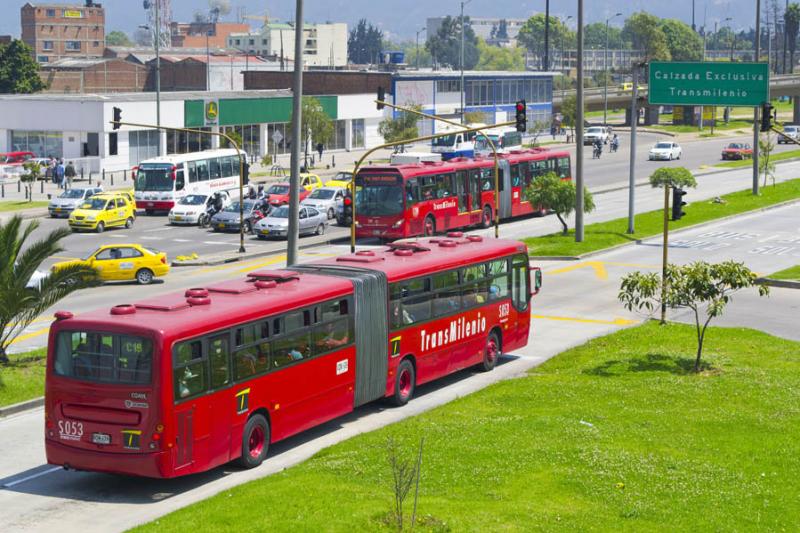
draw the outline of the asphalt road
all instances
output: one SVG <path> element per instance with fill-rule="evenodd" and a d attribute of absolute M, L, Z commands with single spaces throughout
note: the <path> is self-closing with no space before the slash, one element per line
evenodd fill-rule
<path fill-rule="evenodd" d="M 331 444 L 424 411 L 477 390 L 497 380 L 513 377 L 563 350 L 582 343 L 590 338 L 636 324 L 647 317 L 625 311 L 616 298 L 620 278 L 629 271 L 659 269 L 660 251 L 657 238 L 600 255 L 584 262 L 555 262 L 545 264 L 545 286 L 532 305 L 533 325 L 528 347 L 506 357 L 493 373 L 482 374 L 465 371 L 419 390 L 416 398 L 399 410 L 376 403 L 362 407 L 354 413 L 274 446 L 269 459 L 260 468 L 244 472 L 228 466 L 184 479 L 156 481 L 91 473 L 67 472 L 44 463 L 41 409 L 0 420 L 0 501 L 4 527 L 10 531 L 120 531 L 252 479 L 269 475 L 302 461 Z M 675 233 L 669 250 L 673 261 L 737 259 L 759 272 L 770 272 L 800 262 L 800 212 L 795 204 Z M 735 296 L 724 318 L 714 323 L 755 327 L 796 339 L 800 338 L 796 325 L 800 291 L 774 288 L 769 300 L 758 299 L 750 289 Z M 197 270 L 194 276 L 195 285 L 244 273 L 247 269 L 280 266 L 279 260 L 270 265 L 240 264 Z M 158 289 L 124 286 L 114 293 L 118 301 Z M 170 288 L 191 281 L 192 275 L 187 272 L 170 281 Z M 321 255 L 341 253 L 341 247 L 331 246 L 314 251 Z M 685 319 L 684 312 L 670 313 L 673 318 Z M 713 346 L 713 335 L 706 341 Z"/>

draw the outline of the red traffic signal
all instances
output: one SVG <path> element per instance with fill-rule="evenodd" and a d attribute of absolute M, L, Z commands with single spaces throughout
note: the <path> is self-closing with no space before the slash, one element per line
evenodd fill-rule
<path fill-rule="evenodd" d="M 526 132 L 527 112 L 527 106 L 525 100 L 521 100 L 516 102 L 515 106 L 515 110 L 516 130 L 519 132 Z"/>

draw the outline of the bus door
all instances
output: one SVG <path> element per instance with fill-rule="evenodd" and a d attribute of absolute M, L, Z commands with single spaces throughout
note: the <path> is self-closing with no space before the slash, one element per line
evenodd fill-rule
<path fill-rule="evenodd" d="M 506 160 L 499 161 L 500 180 L 500 201 L 499 214 L 501 219 L 512 217 L 512 198 L 511 175 L 509 162 Z"/>
<path fill-rule="evenodd" d="M 418 235 L 423 233 L 423 216 L 420 216 L 418 204 L 420 200 L 420 189 L 417 179 L 411 179 L 406 182 L 405 188 L 406 202 L 406 216 L 410 235 Z"/>
<path fill-rule="evenodd" d="M 470 211 L 470 224 L 475 225 L 481 223 L 481 213 L 482 209 L 481 198 L 481 173 L 480 169 L 473 169 L 469 171 L 469 189 Z"/>
<path fill-rule="evenodd" d="M 470 224 L 470 215 L 469 217 L 470 206 L 468 174 L 466 170 L 456 172 L 455 179 L 456 194 L 458 203 L 458 212 L 457 219 L 453 225 L 458 227 L 465 226 Z"/>
<path fill-rule="evenodd" d="M 231 382 L 230 355 L 231 335 L 229 331 L 221 334 L 210 337 L 207 341 L 208 358 L 210 370 L 209 376 L 210 388 L 214 392 L 208 397 L 207 416 L 210 421 L 210 441 L 208 446 L 209 454 L 209 460 L 216 463 L 221 462 L 227 462 L 230 458 L 231 421 L 238 410 L 237 402 L 231 393 L 229 386 Z"/>

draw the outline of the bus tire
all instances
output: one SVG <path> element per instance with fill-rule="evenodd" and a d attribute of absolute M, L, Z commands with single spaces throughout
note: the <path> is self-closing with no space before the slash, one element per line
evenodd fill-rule
<path fill-rule="evenodd" d="M 483 208 L 481 223 L 481 227 L 485 229 L 491 227 L 493 221 L 493 217 L 492 208 L 488 205 Z"/>
<path fill-rule="evenodd" d="M 499 358 L 502 354 L 501 342 L 498 335 L 495 331 L 492 331 L 487 338 L 486 345 L 484 349 L 483 360 L 479 366 L 480 370 L 487 372 L 492 371 L 495 367 Z"/>
<path fill-rule="evenodd" d="M 260 414 L 254 414 L 248 421 L 244 428 L 242 436 L 241 455 L 238 461 L 243 468 L 249 469 L 257 467 L 263 462 L 266 457 L 268 451 L 270 435 L 270 429 L 269 424 L 264 416 Z"/>
<path fill-rule="evenodd" d="M 405 405 L 412 398 L 415 391 L 416 381 L 416 375 L 415 368 L 410 359 L 406 358 L 398 365 L 395 377 L 395 383 L 394 394 L 392 398 L 392 403 L 399 407 Z"/>
<path fill-rule="evenodd" d="M 435 235 L 436 231 L 436 224 L 435 220 L 432 216 L 428 215 L 425 219 L 423 229 L 423 236 L 428 237 Z"/>

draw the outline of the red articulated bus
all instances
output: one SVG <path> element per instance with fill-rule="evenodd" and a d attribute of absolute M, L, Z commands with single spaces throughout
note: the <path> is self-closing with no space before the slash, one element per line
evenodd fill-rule
<path fill-rule="evenodd" d="M 48 463 L 68 468 L 163 478 L 201 472 L 233 460 L 252 468 L 264 461 L 269 444 L 353 411 L 356 407 L 384 397 L 401 406 L 410 400 L 417 386 L 471 366 L 492 370 L 501 354 L 527 345 L 530 323 L 530 298 L 541 286 L 541 271 L 530 267 L 525 244 L 453 233 L 446 237 L 407 242 L 283 270 L 255 272 L 242 279 L 76 316 L 60 311 L 50 330 L 45 393 L 45 442 Z"/>
<path fill-rule="evenodd" d="M 479 157 L 474 159 L 457 158 L 444 162 L 426 162 L 415 164 L 363 167 L 356 177 L 356 237 L 375 237 L 388 240 L 418 236 L 430 236 L 435 233 L 473 226 L 489 227 L 494 219 L 495 205 L 494 157 Z M 499 212 L 501 220 L 544 211 L 524 200 L 523 190 L 538 176 L 548 172 L 555 172 L 563 179 L 571 179 L 569 152 L 537 148 L 513 151 L 499 155 Z"/>

